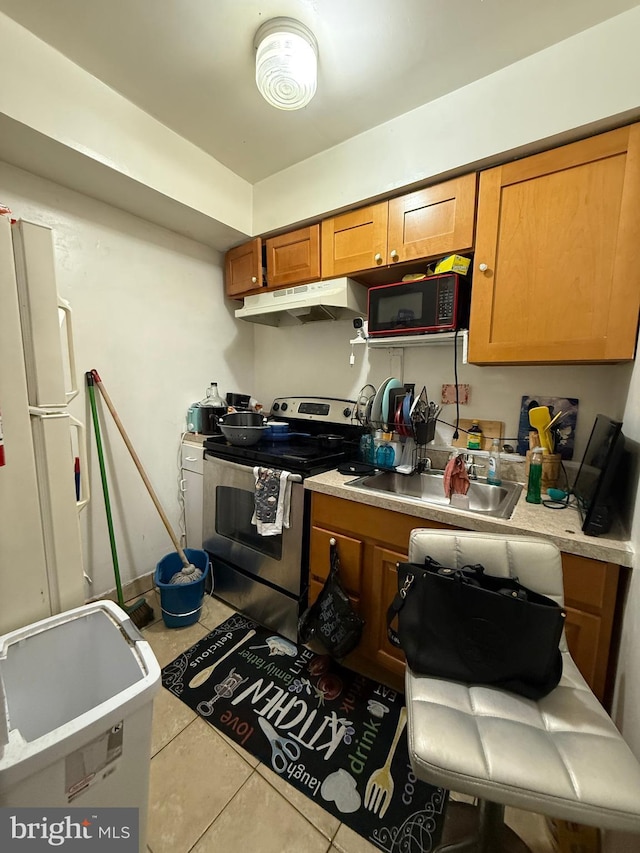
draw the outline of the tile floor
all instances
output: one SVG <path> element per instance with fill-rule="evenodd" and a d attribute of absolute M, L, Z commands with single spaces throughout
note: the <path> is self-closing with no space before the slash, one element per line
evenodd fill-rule
<path fill-rule="evenodd" d="M 375 853 L 378 849 L 309 799 L 287 784 L 238 745 L 234 744 L 162 687 L 154 700 L 149 816 L 147 842 L 150 853 L 310 853 Z M 142 630 L 162 668 L 234 612 L 214 597 L 205 597 L 200 622 L 181 629 L 167 629 L 162 622 L 159 597 L 153 592 L 144 594 L 158 619 Z M 507 808 L 506 821 L 531 848 L 532 853 L 554 853 L 556 848 L 545 820 L 540 816 Z"/>

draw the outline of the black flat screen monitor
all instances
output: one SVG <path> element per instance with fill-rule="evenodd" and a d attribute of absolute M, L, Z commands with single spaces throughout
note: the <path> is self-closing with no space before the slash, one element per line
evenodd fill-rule
<path fill-rule="evenodd" d="M 582 529 L 585 534 L 597 536 L 608 532 L 615 517 L 618 497 L 618 471 L 624 448 L 624 437 L 622 433 L 622 423 L 599 413 L 594 423 L 588 443 L 572 490 L 575 497 L 582 522 Z"/>

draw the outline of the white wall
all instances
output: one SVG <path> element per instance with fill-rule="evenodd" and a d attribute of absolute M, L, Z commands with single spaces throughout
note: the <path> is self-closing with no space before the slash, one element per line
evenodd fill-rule
<path fill-rule="evenodd" d="M 5 76 L 0 89 L 0 158 L 140 214 L 146 200 L 147 219 L 165 224 L 183 233 L 195 233 L 203 242 L 218 246 L 238 242 L 252 231 L 252 188 L 249 183 L 116 92 L 4 14 L 0 12 L 0 51 L 5 67 L 16 72 Z"/>
<path fill-rule="evenodd" d="M 573 129 L 610 121 L 612 116 L 639 113 L 640 51 L 636 50 L 640 31 L 640 6 L 360 135 L 263 180 L 254 186 L 254 231 L 258 234 L 325 214 L 381 194 L 392 194 L 407 186 L 480 163 L 505 158 L 504 153 L 533 146 L 549 137 L 560 137 Z"/>
<path fill-rule="evenodd" d="M 395 376 L 402 381 L 415 383 L 419 389 L 425 384 L 430 398 L 440 402 L 442 384 L 454 382 L 453 345 L 406 348 L 403 363 L 387 349 L 375 349 L 360 345 L 354 346 L 355 364 L 350 367 L 351 340 L 355 334 L 351 321 L 329 321 L 284 328 L 256 326 L 255 383 L 267 400 L 274 396 L 305 394 L 328 395 L 354 399 L 365 384 L 370 382 L 377 388 L 386 377 Z M 460 407 L 460 417 L 498 420 L 505 423 L 505 437 L 517 437 L 521 396 L 528 395 L 576 397 L 580 400 L 576 436 L 575 457 L 580 460 L 596 414 L 600 412 L 616 418 L 622 418 L 633 364 L 503 367 L 463 365 L 459 357 L 457 381 L 471 385 L 470 404 Z M 448 444 L 454 430 L 443 427 L 438 430 L 436 442 Z M 453 424 L 455 406 L 445 406 L 441 417 Z"/>
<path fill-rule="evenodd" d="M 178 530 L 178 448 L 188 406 L 203 397 L 209 381 L 217 379 L 221 391 L 253 392 L 253 329 L 247 324 L 237 324 L 232 313 L 237 304 L 224 300 L 221 256 L 214 250 L 94 200 L 0 162 L 0 200 L 11 207 L 14 215 L 53 227 L 59 292 L 73 307 L 76 360 L 79 372 L 97 368 L 173 527 Z M 110 475 L 111 499 L 123 582 L 152 571 L 160 558 L 172 550 L 171 542 L 105 406 L 103 441 Z M 71 413 L 87 424 L 91 450 L 92 503 L 81 515 L 86 570 L 94 581 L 86 595 L 98 595 L 115 586 L 88 398 L 85 389 L 71 404 Z"/>

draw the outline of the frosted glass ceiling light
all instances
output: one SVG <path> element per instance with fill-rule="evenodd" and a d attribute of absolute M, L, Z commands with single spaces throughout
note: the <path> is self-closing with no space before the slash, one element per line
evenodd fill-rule
<path fill-rule="evenodd" d="M 257 31 L 254 43 L 256 50 L 256 85 L 266 101 L 275 107 L 284 110 L 296 110 L 305 106 L 311 101 L 316 91 L 317 79 L 317 43 L 315 37 L 307 27 L 291 18 L 279 17 L 266 22 Z"/>

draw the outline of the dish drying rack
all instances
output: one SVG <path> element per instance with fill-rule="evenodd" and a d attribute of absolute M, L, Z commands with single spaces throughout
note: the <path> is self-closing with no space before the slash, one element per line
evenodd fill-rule
<path fill-rule="evenodd" d="M 422 461 L 426 461 L 426 446 L 435 438 L 435 429 L 441 407 L 429 401 L 425 385 L 416 397 L 410 388 L 406 388 L 397 380 L 389 378 L 377 389 L 371 384 L 365 385 L 359 392 L 353 414 L 352 421 L 365 428 L 367 432 L 363 438 L 364 454 L 371 456 L 369 449 L 373 446 L 374 434 L 381 430 L 389 436 L 388 443 L 394 432 L 397 436 L 402 449 L 398 459 L 394 457 L 393 465 L 385 465 L 383 460 L 372 458 L 365 459 L 377 467 L 393 470 L 400 468 L 408 472 L 416 470 Z"/>

